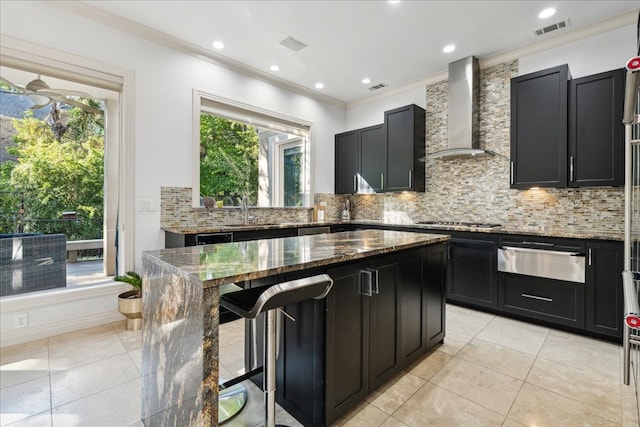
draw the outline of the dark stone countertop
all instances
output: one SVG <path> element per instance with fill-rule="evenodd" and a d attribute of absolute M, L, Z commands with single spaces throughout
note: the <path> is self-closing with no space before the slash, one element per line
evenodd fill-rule
<path fill-rule="evenodd" d="M 375 229 L 304 236 L 257 240 L 148 251 L 143 253 L 143 257 L 152 262 L 157 263 L 181 276 L 201 281 L 205 288 L 283 273 L 330 265 L 427 245 L 448 240 L 448 235 L 428 234 Z"/>
<path fill-rule="evenodd" d="M 624 231 L 598 230 L 596 226 L 573 226 L 557 227 L 505 225 L 491 228 L 484 228 L 461 226 L 434 227 L 429 225 L 410 223 L 397 223 L 369 220 L 353 220 L 351 221 L 339 221 L 331 222 L 266 224 L 234 225 L 220 225 L 201 227 L 163 227 L 162 230 L 178 234 L 191 234 L 225 232 L 309 227 L 338 225 L 342 224 L 349 225 L 364 225 L 398 227 L 410 229 L 431 230 L 440 232 L 445 231 L 456 231 L 501 234 L 524 235 L 546 237 L 603 240 L 624 241 Z"/>

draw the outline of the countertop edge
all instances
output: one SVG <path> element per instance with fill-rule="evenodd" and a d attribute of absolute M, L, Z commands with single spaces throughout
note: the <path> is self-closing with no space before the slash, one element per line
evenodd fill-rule
<path fill-rule="evenodd" d="M 410 223 L 394 223 L 372 220 L 353 220 L 345 221 L 271 224 L 253 224 L 245 226 L 235 225 L 221 225 L 210 227 L 161 227 L 161 230 L 177 234 L 192 234 L 243 231 L 258 231 L 262 230 L 296 228 L 348 225 L 369 225 L 381 227 L 400 227 L 410 229 L 417 229 L 438 232 L 469 232 L 476 233 L 522 235 L 546 237 L 612 241 L 624 241 L 623 232 L 585 230 L 553 229 L 543 227 L 534 229 L 525 227 L 502 226 L 491 228 L 485 228 L 458 226 L 451 226 L 447 228 L 440 227 L 436 228 L 424 224 Z"/>

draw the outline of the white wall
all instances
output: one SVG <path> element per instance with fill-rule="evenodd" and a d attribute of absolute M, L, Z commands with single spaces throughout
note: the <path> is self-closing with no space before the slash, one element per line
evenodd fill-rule
<path fill-rule="evenodd" d="M 298 118 L 313 123 L 311 132 L 314 192 L 333 192 L 333 172 L 325 166 L 333 163 L 333 135 L 345 128 L 345 111 L 261 81 L 94 22 L 42 2 L 2 2 L 0 30 L 4 35 L 103 62 L 135 72 L 135 199 L 160 199 L 160 186 L 178 186 L 191 187 L 192 168 L 191 157 L 192 89 L 197 89 L 233 100 Z M 164 247 L 164 236 L 159 227 L 160 212 L 135 212 L 135 235 L 136 267 L 141 269 L 141 251 Z M 37 22 L 38 31 L 34 31 L 29 22 Z"/>
<path fill-rule="evenodd" d="M 362 103 L 358 105 L 347 107 L 346 126 L 342 131 L 346 131 L 378 124 L 383 123 L 384 119 L 384 111 L 390 110 L 396 108 L 411 104 L 415 104 L 425 109 L 426 103 L 426 90 L 424 85 L 402 91 L 386 97 L 370 102 Z"/>
<path fill-rule="evenodd" d="M 519 74 L 521 75 L 568 63 L 572 78 L 577 78 L 624 67 L 629 58 L 636 56 L 637 46 L 636 25 L 630 25 L 624 27 L 540 52 L 519 58 Z"/>
<path fill-rule="evenodd" d="M 43 2 L 25 2 L 1 1 L 0 6 L 0 31 L 2 35 L 103 63 L 135 73 L 133 142 L 135 153 L 135 184 L 133 190 L 135 200 L 146 199 L 160 200 L 160 187 L 165 186 L 192 187 L 192 90 L 196 89 L 264 109 L 295 117 L 311 123 L 313 191 L 327 193 L 333 192 L 334 176 L 332 167 L 334 154 L 333 135 L 345 128 L 345 109 L 328 105 L 262 81 L 229 70 L 193 56 L 182 53 L 97 23 Z M 0 347 L 123 319 L 117 311 L 116 295 L 122 291 L 122 285 L 112 284 L 100 289 L 80 289 L 71 294 L 61 294 L 54 300 L 42 295 L 0 300 L 2 331 Z M 141 251 L 164 248 L 164 234 L 160 229 L 160 212 L 136 212 L 134 229 L 135 265 L 130 267 L 141 270 Z M 28 314 L 29 326 L 19 330 L 14 327 L 14 315 Z"/>

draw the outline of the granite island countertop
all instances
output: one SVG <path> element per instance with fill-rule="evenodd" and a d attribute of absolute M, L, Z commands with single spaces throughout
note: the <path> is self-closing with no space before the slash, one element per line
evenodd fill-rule
<path fill-rule="evenodd" d="M 192 234 L 260 230 L 295 228 L 341 225 L 365 226 L 369 225 L 378 227 L 385 226 L 397 228 L 415 229 L 440 232 L 445 231 L 452 231 L 535 236 L 546 237 L 604 240 L 624 241 L 623 231 L 599 230 L 594 226 L 590 227 L 584 226 L 549 227 L 541 226 L 526 226 L 506 225 L 490 228 L 484 228 L 453 225 L 445 227 L 435 227 L 425 224 L 388 222 L 375 220 L 353 220 L 347 221 L 296 223 L 269 224 L 227 225 L 222 224 L 218 225 L 199 227 L 163 227 L 162 230 L 177 234 Z"/>
<path fill-rule="evenodd" d="M 440 245 L 448 239 L 448 235 L 376 229 L 225 243 L 150 251 L 143 252 L 143 296 L 142 393 L 142 419 L 145 425 L 216 426 L 218 417 L 219 343 L 218 332 L 220 285 L 293 272 L 312 275 L 315 267 L 329 267 L 351 261 L 364 262 L 368 259 L 432 245 Z"/>
<path fill-rule="evenodd" d="M 449 236 L 441 234 L 417 233 L 377 229 L 363 230 L 280 238 L 166 249 L 144 252 L 143 257 L 164 267 L 185 278 L 202 282 L 203 289 L 239 281 L 256 279 L 273 275 L 350 261 L 436 243 L 448 240 Z"/>

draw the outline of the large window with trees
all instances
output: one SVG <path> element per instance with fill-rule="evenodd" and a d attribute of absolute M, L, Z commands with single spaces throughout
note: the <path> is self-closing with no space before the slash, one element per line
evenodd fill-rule
<path fill-rule="evenodd" d="M 66 73 L 58 70 L 55 76 L 42 74 L 37 65 L 25 65 L 25 68 L 0 67 L 0 122 L 2 129 L 0 136 L 0 297 L 57 289 L 109 283 L 117 265 L 115 233 L 109 229 L 115 225 L 115 210 L 107 207 L 107 194 L 118 196 L 118 166 L 117 115 L 112 116 L 108 132 L 106 111 L 108 104 L 118 100 L 117 84 L 96 86 L 78 81 L 69 73 L 70 80 L 60 77 Z M 107 161 L 107 153 L 111 153 L 111 162 Z"/>
<path fill-rule="evenodd" d="M 225 206 L 236 206 L 240 204 L 242 197 L 246 195 L 251 206 L 264 207 L 300 207 L 309 205 L 310 191 L 309 151 L 308 125 L 294 122 L 277 115 L 271 115 L 263 111 L 256 111 L 247 106 L 231 105 L 205 98 L 200 104 L 199 119 L 199 193 L 201 204 L 216 202 Z"/>

